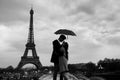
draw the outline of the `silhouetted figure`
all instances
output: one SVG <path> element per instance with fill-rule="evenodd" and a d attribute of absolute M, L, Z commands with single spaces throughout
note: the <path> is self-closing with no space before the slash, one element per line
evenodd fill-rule
<path fill-rule="evenodd" d="M 63 35 L 60 35 L 59 39 L 58 40 L 54 40 L 53 43 L 53 52 L 51 58 L 51 62 L 54 63 L 54 67 L 53 80 L 56 80 L 57 79 L 57 75 L 60 69 L 59 64 L 59 57 L 63 55 L 62 51 L 61 50 L 62 44 L 65 43 L 67 43 L 63 41 L 67 38 Z M 63 76 L 61 72 L 60 76 L 60 80 L 63 80 Z M 68 60 L 68 52 L 66 50 L 66 57 Z M 67 47 L 68 47 L 68 46 L 67 45 Z"/>

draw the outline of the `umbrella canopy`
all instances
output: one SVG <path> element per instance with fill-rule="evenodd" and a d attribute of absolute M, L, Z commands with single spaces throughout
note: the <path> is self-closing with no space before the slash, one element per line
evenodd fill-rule
<path fill-rule="evenodd" d="M 76 34 L 71 30 L 64 29 L 60 29 L 56 31 L 55 34 L 62 34 L 67 35 L 76 36 Z"/>

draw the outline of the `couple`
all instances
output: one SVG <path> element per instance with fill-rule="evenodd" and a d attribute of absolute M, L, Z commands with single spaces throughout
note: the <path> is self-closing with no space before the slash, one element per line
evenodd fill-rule
<path fill-rule="evenodd" d="M 66 75 L 68 71 L 68 63 L 67 65 L 68 57 L 68 43 L 66 42 L 65 41 L 66 38 L 65 35 L 60 35 L 61 36 L 57 39 L 59 40 L 54 40 L 53 43 L 53 51 L 51 59 L 51 62 L 54 63 L 54 67 L 53 80 L 56 80 L 57 78 L 57 73 L 60 72 L 60 80 L 64 80 L 62 79 L 67 80 L 68 80 L 67 76 Z"/>

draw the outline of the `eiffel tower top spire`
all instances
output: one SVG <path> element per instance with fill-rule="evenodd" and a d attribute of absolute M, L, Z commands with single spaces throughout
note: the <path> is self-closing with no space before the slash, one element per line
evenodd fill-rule
<path fill-rule="evenodd" d="M 34 11 L 31 7 L 30 14 L 30 20 L 29 31 L 27 43 L 32 44 L 30 43 L 34 44 L 34 36 L 33 23 L 33 17 Z"/>

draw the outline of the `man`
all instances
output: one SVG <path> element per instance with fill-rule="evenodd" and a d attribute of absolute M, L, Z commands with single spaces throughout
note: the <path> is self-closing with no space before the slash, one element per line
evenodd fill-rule
<path fill-rule="evenodd" d="M 53 43 L 53 54 L 52 52 L 51 62 L 54 63 L 54 67 L 53 80 L 56 80 L 57 78 L 57 74 L 59 71 L 59 56 L 63 55 L 62 54 L 60 50 L 60 48 L 61 48 L 63 43 L 66 43 L 67 44 L 67 48 L 65 48 L 68 49 L 68 45 L 67 42 L 63 41 L 67 38 L 63 35 L 60 35 L 59 39 L 58 40 L 54 40 Z M 64 75 L 60 74 L 60 80 L 63 80 L 63 76 Z M 66 56 L 68 60 L 68 54 L 67 50 L 66 51 L 66 53 L 67 51 Z"/>

